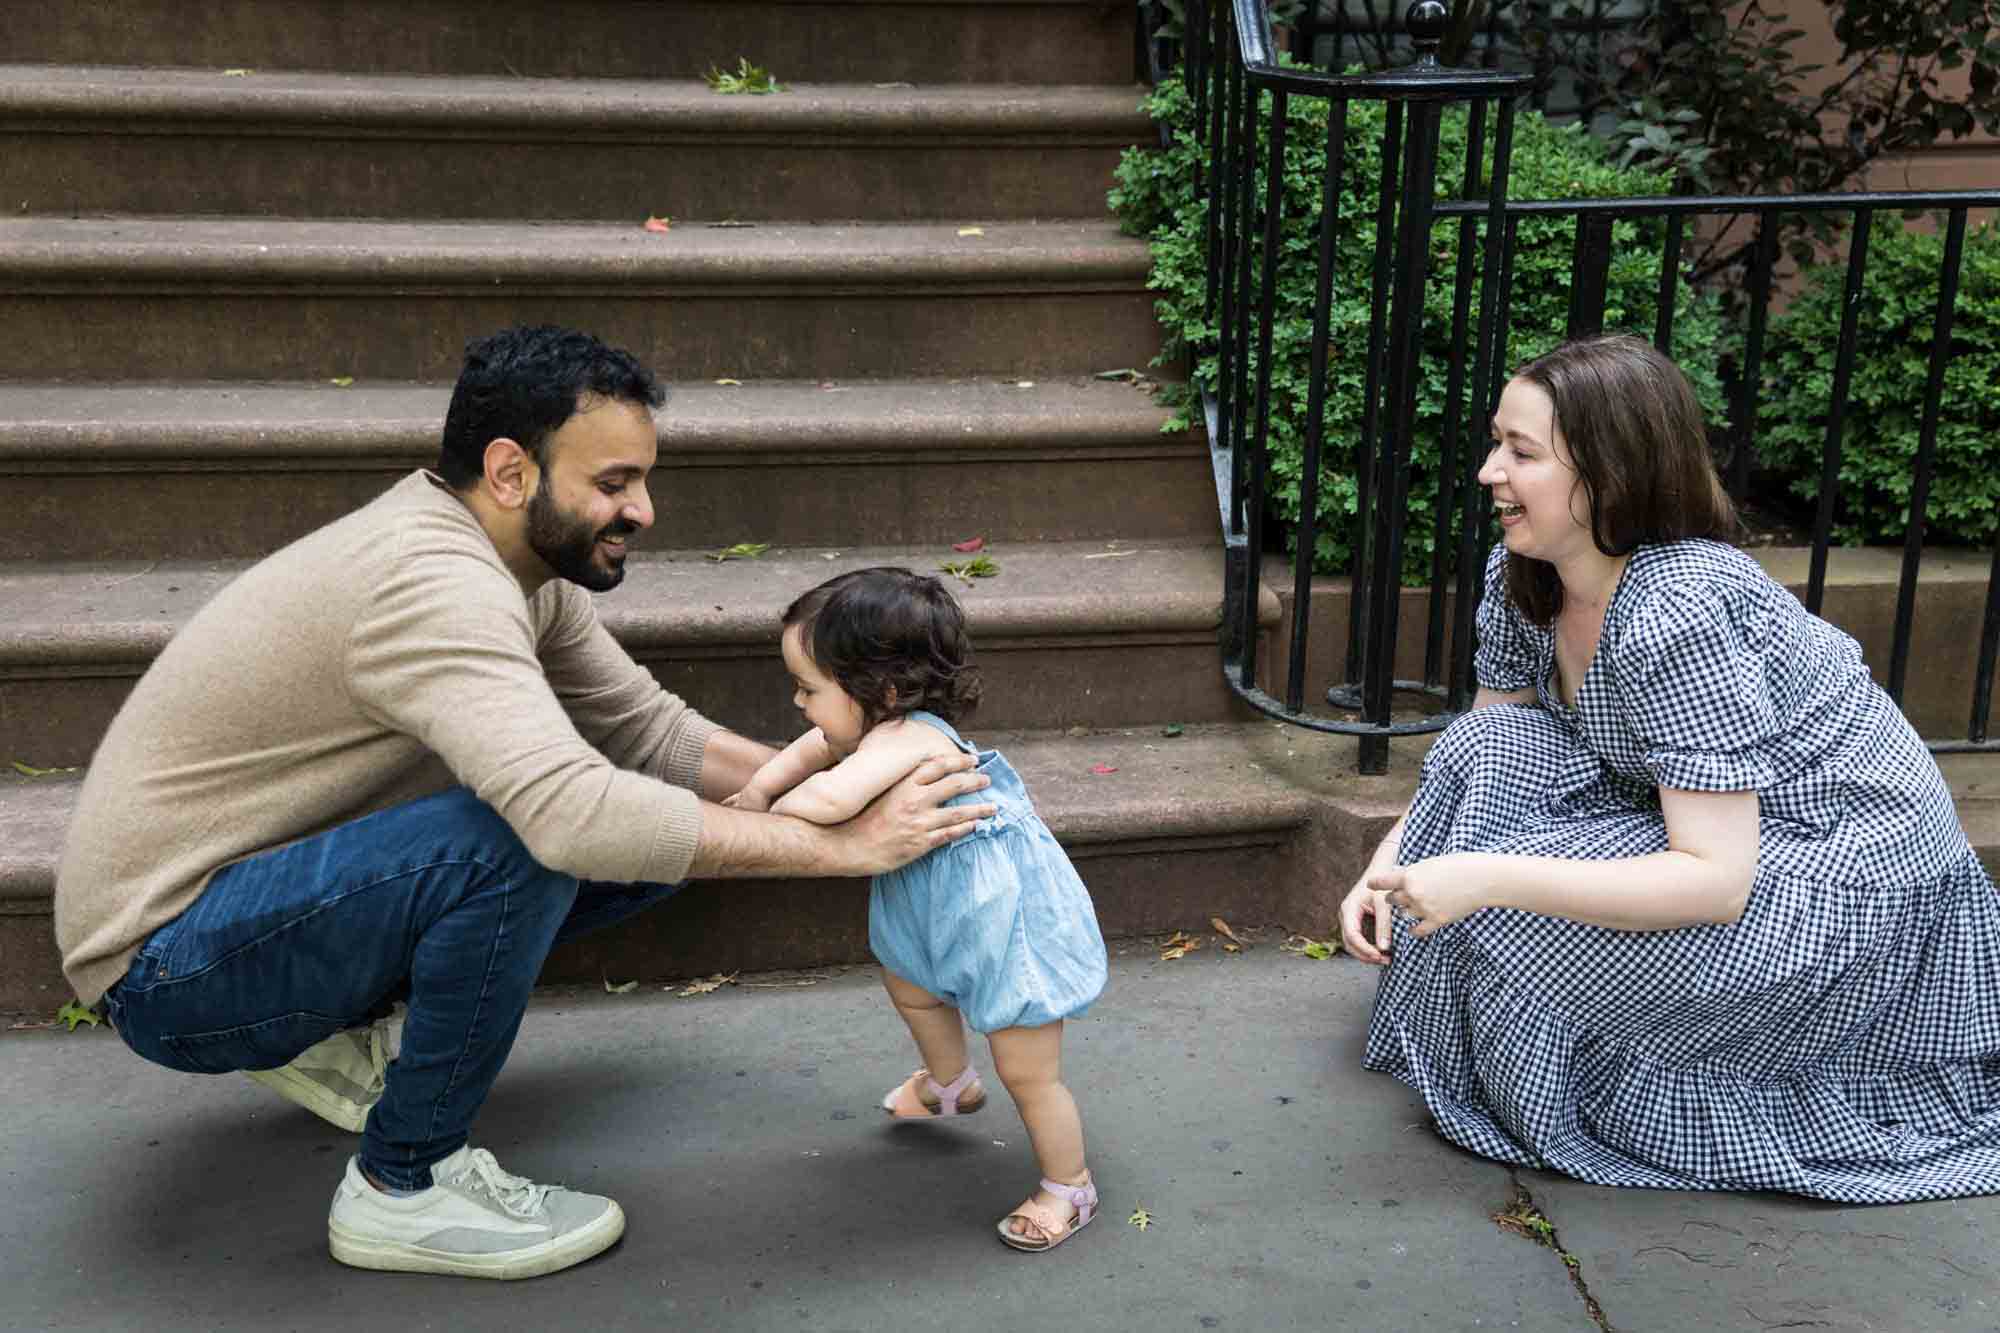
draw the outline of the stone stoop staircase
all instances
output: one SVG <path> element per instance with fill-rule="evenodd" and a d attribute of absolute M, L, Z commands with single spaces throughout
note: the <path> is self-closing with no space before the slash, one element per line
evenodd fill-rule
<path fill-rule="evenodd" d="M 1410 753 L 1390 779 L 1355 781 L 1350 750 L 1252 717 L 1220 681 L 1216 640 L 1221 560 L 1207 450 L 1198 436 L 1161 434 L 1162 412 L 1145 393 L 1094 372 L 1145 365 L 1158 348 L 1143 243 L 1119 235 L 1103 201 L 1119 148 L 1150 134 L 1133 80 L 1135 5 L 1100 0 L 851 2 L 527 0 L 128 0 L 113 6 L 20 6 L 0 75 L 0 769 L 84 766 L 109 717 L 156 652 L 204 599 L 251 562 L 428 463 L 465 340 L 513 321 L 567 322 L 632 349 L 672 384 L 654 487 L 659 523 L 602 614 L 663 681 L 727 726 L 780 742 L 798 729 L 776 650 L 776 613 L 798 591 L 841 569 L 891 561 L 934 570 L 955 541 L 979 534 L 1002 572 L 961 588 L 990 684 L 973 735 L 1007 747 L 1091 885 L 1108 935 L 1231 924 L 1326 929 L 1333 894 L 1408 787 Z M 858 883 L 700 884 L 650 917 L 552 958 L 545 981 L 669 977 L 865 959 L 865 896 Z M 67 996 L 51 937 L 50 892 L 74 775 L 0 781 L 0 1010 L 50 1012 Z M 718 96 L 699 74 L 742 57 L 771 69 L 786 90 L 770 96 Z M 709 554 L 741 541 L 772 544 L 762 558 L 716 563 Z"/>

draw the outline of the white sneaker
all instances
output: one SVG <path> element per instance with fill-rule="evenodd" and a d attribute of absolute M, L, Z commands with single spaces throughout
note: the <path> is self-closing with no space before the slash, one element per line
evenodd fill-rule
<path fill-rule="evenodd" d="M 288 1064 L 276 1069 L 246 1071 L 248 1077 L 311 1111 L 333 1125 L 355 1133 L 363 1132 L 369 1112 L 384 1092 L 391 1018 L 382 1018 L 371 1024 L 337 1032 L 306 1050 Z"/>
<path fill-rule="evenodd" d="M 536 1184 L 501 1170 L 490 1151 L 467 1146 L 432 1166 L 433 1187 L 409 1196 L 392 1195 L 372 1187 L 353 1158 L 334 1196 L 328 1222 L 330 1252 L 337 1261 L 360 1268 L 505 1279 L 527 1278 L 563 1269 L 603 1251 L 622 1235 L 626 1221 L 620 1206 L 611 1199 L 551 1185 Z"/>

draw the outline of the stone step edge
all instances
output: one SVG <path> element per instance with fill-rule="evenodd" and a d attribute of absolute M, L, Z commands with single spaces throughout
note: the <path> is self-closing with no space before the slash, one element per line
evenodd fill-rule
<path fill-rule="evenodd" d="M 1320 789 L 1344 786 L 1307 770 L 1337 764 L 1346 748 L 1310 733 L 1275 734 L 1267 723 L 1189 725 L 1170 738 L 1159 728 L 1106 729 L 1084 733 L 968 731 L 975 743 L 1004 751 L 1021 774 L 1038 809 L 1060 840 L 1081 856 L 1154 843 L 1268 842 L 1289 838 L 1307 824 L 1326 800 L 1344 800 L 1358 816 L 1379 818 L 1386 807 L 1379 792 L 1393 789 L 1397 779 L 1352 779 L 1344 785 L 1358 790 L 1329 797 Z M 0 777 L 0 914 L 27 914 L 46 909 L 64 834 L 81 786 L 80 776 L 64 774 L 32 780 Z"/>
<path fill-rule="evenodd" d="M 1352 877 L 1415 793 L 1421 761 L 1433 737 L 1402 738 L 1392 742 L 1389 773 L 1367 777 L 1354 771 L 1354 741 L 1261 721 L 1186 726 L 1170 737 L 1164 728 L 1122 728 L 1085 732 L 970 733 L 975 742 L 1007 752 L 1055 835 L 1079 857 L 1170 843 L 1266 843 L 1298 835 L 1318 823 L 1329 879 Z M 82 783 L 79 776 L 68 774 L 30 780 L 0 776 L 0 915 L 33 915 L 47 910 L 64 833 Z M 2000 756 L 1941 756 L 1940 765 L 1968 840 L 1990 874 L 2000 876 Z M 1299 896 L 1337 901 L 1345 882 Z"/>
<path fill-rule="evenodd" d="M 198 70 L 124 66 L 0 65 L 0 133 L 214 133 L 234 123 L 261 136 L 328 138 L 449 136 L 471 140 L 595 142 L 708 143 L 716 139 L 880 143 L 891 146 L 984 145 L 1124 146 L 1150 133 L 1139 86 L 964 84 L 888 87 L 859 84 L 788 84 L 780 96 L 719 96 L 698 80 L 511 78 L 488 76 Z"/>
<path fill-rule="evenodd" d="M 1212 545 L 1106 541 L 991 543 L 982 553 L 999 566 L 999 575 L 954 584 L 975 636 L 984 644 L 1045 641 L 1114 643 L 1132 646 L 1212 635 L 1220 622 L 1222 552 Z M 0 563 L 0 593 L 15 604 L 0 624 L 0 671 L 55 671 L 125 675 L 151 661 L 185 620 L 252 561 L 160 561 L 142 563 Z M 890 563 L 938 573 L 941 563 L 969 558 L 944 547 L 773 548 L 752 559 L 718 559 L 719 552 L 637 552 L 630 558 L 625 585 L 598 600 L 603 623 L 630 650 L 640 653 L 776 653 L 778 612 L 799 591 L 847 569 Z M 1279 599 L 1267 589 L 1260 598 L 1260 624 L 1277 625 Z"/>
<path fill-rule="evenodd" d="M 1143 290 L 1150 265 L 1148 246 L 1108 221 L 986 222 L 978 226 L 931 223 L 707 226 L 701 221 L 675 221 L 671 232 L 656 235 L 633 223 L 562 223 L 414 222 L 124 217 L 63 219 L 36 217 L 0 219 L 0 293 L 57 294 L 77 290 L 134 296 L 181 290 L 263 291 L 302 287 L 472 290 L 491 295 L 512 287 L 616 289 L 622 297 L 655 290 L 737 291 L 799 288 L 879 294 L 916 289 L 1085 292 Z"/>
<path fill-rule="evenodd" d="M 1106 449 L 1123 457 L 1185 454 L 1202 446 L 1193 433 L 1163 433 L 1166 410 L 1132 385 L 1092 381 L 930 381 L 752 382 L 739 384 L 669 383 L 669 402 L 657 414 L 662 468 L 764 454 L 806 463 L 821 455 L 939 450 L 972 464 L 992 453 L 1050 452 L 1063 458 Z M 216 384 L 143 386 L 0 383 L 0 469 L 27 464 L 200 462 L 276 471 L 306 459 L 362 466 L 400 460 L 419 467 L 432 461 L 452 387 L 448 384 Z"/>

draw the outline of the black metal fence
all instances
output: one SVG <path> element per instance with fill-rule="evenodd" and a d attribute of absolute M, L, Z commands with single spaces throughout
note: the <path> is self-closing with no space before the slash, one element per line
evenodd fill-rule
<path fill-rule="evenodd" d="M 1691 220 L 1751 216 L 1758 226 L 1747 276 L 1747 326 L 1731 409 L 1734 449 L 1724 476 L 1740 500 L 1748 480 L 1781 215 L 1838 214 L 1850 224 L 1844 315 L 1829 407 L 1806 605 L 1821 610 L 1871 219 L 1880 210 L 1930 209 L 1945 215 L 1945 238 L 1888 675 L 1888 692 L 1901 703 L 1907 674 L 1938 420 L 1969 210 L 2000 206 L 2000 191 L 1511 201 L 1507 190 L 1515 111 L 1533 75 L 1443 68 L 1434 55 L 1448 15 L 1439 0 L 1418 0 L 1406 18 L 1418 52 L 1412 65 L 1384 74 L 1338 75 L 1278 66 L 1262 0 L 1188 0 L 1180 60 L 1207 160 L 1199 190 L 1207 209 L 1208 308 L 1217 333 L 1215 387 L 1203 395 L 1226 543 L 1224 672 L 1232 688 L 1255 709 L 1300 726 L 1359 736 L 1362 772 L 1384 771 L 1390 737 L 1439 730 L 1471 702 L 1473 621 L 1490 516 L 1475 475 L 1483 457 L 1484 424 L 1504 385 L 1516 235 L 1523 218 L 1554 215 L 1574 220 L 1568 334 L 1595 332 L 1603 322 L 1614 223 L 1631 218 L 1664 222 L 1655 340 L 1664 351 L 1672 344 L 1681 254 Z M 1326 167 L 1316 225 L 1313 324 L 1289 626 L 1281 695 L 1260 686 L 1258 612 L 1267 539 L 1273 320 L 1284 260 L 1282 172 L 1261 168 L 1283 160 L 1290 98 L 1327 101 Z M 1385 101 L 1362 421 L 1357 440 L 1324 439 L 1336 235 L 1355 221 L 1340 214 L 1350 104 Z M 1422 679 L 1395 678 L 1411 457 L 1433 227 L 1458 227 Z M 1311 689 L 1345 717 L 1308 707 L 1306 673 L 1319 486 L 1326 469 L 1353 468 L 1357 491 L 1344 681 Z M 1934 751 L 2000 748 L 1986 733 L 2000 628 L 2000 546 L 1995 547 L 1966 738 L 1930 739 Z M 1438 199 L 1440 118 L 1450 105 L 1467 106 L 1467 150 L 1455 198 Z"/>

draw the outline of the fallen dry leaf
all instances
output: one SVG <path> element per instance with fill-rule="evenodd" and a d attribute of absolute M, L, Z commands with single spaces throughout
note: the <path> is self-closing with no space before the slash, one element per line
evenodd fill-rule
<path fill-rule="evenodd" d="M 607 977 L 602 980 L 607 993 L 616 994 L 628 993 L 636 989 L 640 983 L 635 979 L 630 981 L 615 984 L 610 982 Z"/>
<path fill-rule="evenodd" d="M 735 984 L 737 972 L 725 974 L 717 973 L 708 978 L 690 981 L 676 993 L 680 998 L 710 993 L 727 984 Z"/>
<path fill-rule="evenodd" d="M 1230 926 L 1226 921 L 1219 917 L 1212 917 L 1210 922 L 1212 929 L 1236 945 L 1247 947 L 1246 943 Z"/>
<path fill-rule="evenodd" d="M 645 231 L 655 233 L 668 233 L 671 229 L 671 221 L 669 217 L 649 215 L 642 224 Z"/>
<path fill-rule="evenodd" d="M 976 226 L 970 226 L 968 227 L 962 227 L 957 230 L 957 235 L 961 237 L 973 237 L 985 235 L 983 228 Z"/>
<path fill-rule="evenodd" d="M 966 540 L 952 544 L 951 550 L 962 553 L 973 553 L 982 550 L 985 545 L 985 539 L 981 536 L 975 536 Z"/>
<path fill-rule="evenodd" d="M 1202 947 L 1201 939 L 1177 930 L 1162 946 L 1161 961 L 1172 961 L 1180 959 Z"/>

